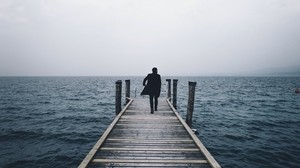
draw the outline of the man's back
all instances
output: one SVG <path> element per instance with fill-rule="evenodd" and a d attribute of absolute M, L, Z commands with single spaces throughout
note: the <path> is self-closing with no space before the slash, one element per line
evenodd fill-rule
<path fill-rule="evenodd" d="M 159 89 L 160 91 L 161 83 L 161 78 L 159 74 L 155 74 L 151 73 L 153 74 L 148 74 L 148 81 L 147 83 L 148 87 L 153 88 L 151 89 L 157 90 Z"/>

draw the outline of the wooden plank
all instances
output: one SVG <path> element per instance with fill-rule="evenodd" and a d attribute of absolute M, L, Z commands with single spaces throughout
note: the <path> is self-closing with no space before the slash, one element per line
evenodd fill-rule
<path fill-rule="evenodd" d="M 95 156 L 94 159 L 135 159 L 139 160 L 152 159 L 161 159 L 159 160 L 168 159 L 178 160 L 181 159 L 194 160 L 199 159 L 203 160 L 207 159 L 202 155 L 199 155 L 199 152 L 195 153 L 190 152 L 172 153 L 171 152 L 165 153 L 158 152 L 156 153 L 152 153 L 140 151 L 137 151 L 140 153 L 138 153 L 135 151 L 126 151 L 120 152 L 122 151 L 115 152 L 111 152 L 107 151 L 109 152 L 101 152 L 103 153 Z"/>
<path fill-rule="evenodd" d="M 163 168 L 161 167 L 168 168 L 210 168 L 210 165 L 206 163 L 207 164 L 186 164 L 180 163 L 182 164 L 176 163 L 178 164 L 172 163 L 101 163 L 97 162 L 99 163 L 92 163 L 91 166 L 93 168 L 106 168 L 110 167 L 111 168 L 122 168 L 127 167 L 125 168 L 131 167 L 129 168 L 134 167 L 151 168 Z"/>
<path fill-rule="evenodd" d="M 97 163 L 178 163 L 191 164 L 195 164 L 199 163 L 202 164 L 209 163 L 205 160 L 148 160 L 150 159 L 144 160 L 130 160 L 114 159 L 94 159 L 93 162 L 95 163 L 99 162 Z"/>
<path fill-rule="evenodd" d="M 127 138 L 123 139 L 114 138 L 116 139 L 110 138 L 106 139 L 108 141 L 120 141 L 124 142 L 137 143 L 141 143 L 139 142 L 145 143 L 149 142 L 150 143 L 181 143 L 194 142 L 193 140 L 189 139 L 168 139 L 170 140 L 164 139 L 151 139 L 153 140 L 145 139 L 131 139 Z"/>
<path fill-rule="evenodd" d="M 203 156 L 202 158 L 198 157 L 193 157 L 193 156 L 188 158 L 185 156 L 174 156 L 169 154 L 164 156 L 158 155 L 148 155 L 150 154 L 144 155 L 138 155 L 130 156 L 130 154 L 128 155 L 123 155 L 117 154 L 119 155 L 111 156 L 113 155 L 103 156 L 95 156 L 94 159 L 118 159 L 135 160 L 195 160 L 202 159 L 200 160 L 205 160 L 207 159 Z"/>
<path fill-rule="evenodd" d="M 178 126 L 176 127 L 182 126 L 180 127 L 184 128 L 183 125 L 179 125 L 178 121 L 170 121 L 166 123 L 167 122 L 161 122 L 163 121 L 159 122 L 147 121 L 142 122 L 144 121 L 135 121 L 134 123 L 129 121 L 119 121 L 117 125 L 115 126 L 120 126 L 137 127 L 152 127 L 150 126 L 157 127 L 171 127 Z"/>
<path fill-rule="evenodd" d="M 106 159 L 110 158 L 119 159 L 203 159 L 201 160 L 205 159 L 204 155 L 200 152 L 198 151 L 116 151 L 118 150 L 114 151 L 105 150 L 98 153 L 97 154 L 94 158 L 99 158 Z"/>
<path fill-rule="evenodd" d="M 106 140 L 105 142 L 109 143 L 113 143 L 130 144 L 135 144 L 139 143 L 144 144 L 196 144 L 191 140 L 185 140 L 181 141 L 183 140 L 166 141 L 157 141 L 149 139 L 143 140 L 139 139 L 135 139 L 133 140 Z"/>
<path fill-rule="evenodd" d="M 204 156 L 199 150 L 187 151 L 166 150 L 167 151 L 155 150 L 135 150 L 133 151 L 123 150 L 117 151 L 119 150 L 103 150 L 99 152 L 98 152 L 96 156 L 101 156 L 99 155 L 106 156 L 104 155 L 108 153 L 115 154 L 125 154 L 123 153 L 130 155 L 130 154 L 134 155 L 147 154 L 166 155 L 170 154 L 171 155 L 176 155 L 197 156 Z"/>
<path fill-rule="evenodd" d="M 127 111 L 123 114 L 136 113 L 149 113 L 149 110 L 140 110 L 133 109 L 129 110 L 125 110 Z M 160 111 L 156 111 L 156 113 L 163 114 L 164 113 L 168 113 L 173 114 L 173 111 L 171 110 L 158 110 Z"/>
<path fill-rule="evenodd" d="M 122 116 L 121 119 L 122 120 L 128 119 L 129 120 L 177 120 L 179 119 L 175 116 L 156 116 L 152 115 L 154 116 L 140 115 L 133 115 L 135 116 L 128 115 L 124 115 L 126 116 Z"/>
<path fill-rule="evenodd" d="M 126 132 L 124 131 L 131 132 L 142 132 L 146 131 L 153 132 L 173 132 L 170 130 L 177 129 L 178 129 L 176 132 L 184 132 L 184 131 L 180 129 L 181 127 L 179 129 L 177 128 L 171 127 L 168 128 L 164 127 L 156 127 L 152 129 L 148 127 L 139 128 L 137 127 L 133 128 L 135 127 L 123 127 L 121 128 L 115 128 L 114 131 L 119 132 Z"/>
<path fill-rule="evenodd" d="M 158 119 L 152 118 L 154 119 L 120 119 L 120 123 L 125 123 L 140 124 L 144 124 L 142 123 L 149 124 L 154 124 L 152 125 L 159 124 L 168 125 L 170 123 L 177 124 L 179 123 L 178 120 L 174 119 Z"/>
<path fill-rule="evenodd" d="M 99 150 L 104 150 L 115 151 L 113 150 L 120 151 L 201 151 L 197 148 L 181 148 L 183 149 L 177 148 L 151 148 L 152 147 L 146 148 L 114 148 L 104 147 Z"/>
<path fill-rule="evenodd" d="M 147 126 L 152 125 L 154 127 L 158 126 L 160 127 L 164 126 L 165 127 L 174 126 L 174 125 L 178 126 L 182 126 L 180 127 L 185 128 L 181 125 L 180 124 L 180 122 L 176 120 L 121 120 L 119 121 L 117 126 L 120 125 L 124 125 L 126 124 L 130 126 L 136 126 L 143 127 L 143 125 Z"/>
<path fill-rule="evenodd" d="M 167 149 L 190 149 L 197 148 L 197 147 L 194 143 L 184 144 L 166 144 L 162 143 L 162 144 L 157 143 L 151 144 L 147 143 L 149 144 L 136 143 L 132 144 L 120 143 L 104 143 L 102 147 L 103 148 L 134 148 L 147 149 L 151 148 L 158 149 L 162 148 Z"/>
<path fill-rule="evenodd" d="M 181 129 L 177 129 L 176 131 L 172 131 L 171 129 L 146 129 L 140 128 L 142 129 L 116 129 L 112 130 L 111 134 L 139 134 L 143 133 L 144 135 L 151 134 L 155 135 L 156 134 L 173 134 L 171 135 L 178 134 L 187 135 L 189 134 L 185 131 Z"/>

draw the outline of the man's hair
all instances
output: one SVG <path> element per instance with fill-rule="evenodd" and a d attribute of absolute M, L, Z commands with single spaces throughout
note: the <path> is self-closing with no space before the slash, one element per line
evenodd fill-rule
<path fill-rule="evenodd" d="M 157 74 L 157 68 L 155 67 L 153 68 L 152 69 L 153 74 L 155 71 Z"/>

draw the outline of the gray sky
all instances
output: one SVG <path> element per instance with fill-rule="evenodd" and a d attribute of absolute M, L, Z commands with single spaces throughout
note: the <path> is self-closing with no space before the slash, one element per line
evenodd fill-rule
<path fill-rule="evenodd" d="M 270 68 L 286 67 L 300 65 L 300 0 L 295 0 L 0 0 L 0 75 L 144 75 L 150 72 L 152 67 L 157 66 L 161 75 L 227 75 Z"/>

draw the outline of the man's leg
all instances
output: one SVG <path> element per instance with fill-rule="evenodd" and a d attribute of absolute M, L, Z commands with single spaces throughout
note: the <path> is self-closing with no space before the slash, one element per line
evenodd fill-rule
<path fill-rule="evenodd" d="M 157 111 L 158 101 L 158 97 L 156 95 L 155 97 L 155 111 Z"/>
<path fill-rule="evenodd" d="M 151 112 L 152 114 L 154 110 L 153 109 L 153 95 L 149 95 L 150 101 Z"/>

